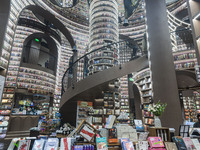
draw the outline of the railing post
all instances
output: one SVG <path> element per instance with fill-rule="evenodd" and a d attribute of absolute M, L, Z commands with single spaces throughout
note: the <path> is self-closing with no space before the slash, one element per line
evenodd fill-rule
<path fill-rule="evenodd" d="M 73 65 L 72 70 L 73 68 L 73 76 L 72 81 L 72 85 L 77 82 L 77 73 L 78 61 L 77 63 Z M 78 58 L 78 53 L 76 47 L 74 47 L 73 50 L 72 63 L 74 63 Z"/>
<path fill-rule="evenodd" d="M 74 47 L 72 51 L 73 51 L 73 54 L 71 58 L 70 57 L 69 68 L 70 68 L 68 74 L 67 80 L 68 80 L 67 84 L 67 88 L 68 88 L 74 85 L 75 82 L 77 82 L 77 71 L 78 61 L 75 65 L 74 63 L 77 59 L 77 57 L 78 57 L 76 48 Z"/>

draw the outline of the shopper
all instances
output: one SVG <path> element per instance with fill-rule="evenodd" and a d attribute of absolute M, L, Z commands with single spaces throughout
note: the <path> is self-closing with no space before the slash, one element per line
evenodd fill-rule
<path fill-rule="evenodd" d="M 192 126 L 195 128 L 200 128 L 200 112 L 198 115 L 197 113 L 197 117 L 198 121 Z"/>
<path fill-rule="evenodd" d="M 49 62 L 48 59 L 45 63 L 45 68 L 49 68 Z"/>

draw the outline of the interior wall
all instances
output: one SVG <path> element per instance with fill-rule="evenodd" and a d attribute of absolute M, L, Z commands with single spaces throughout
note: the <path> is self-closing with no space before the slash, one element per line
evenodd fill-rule
<path fill-rule="evenodd" d="M 0 23 L 0 55 L 1 53 L 4 39 L 4 37 L 6 30 L 8 20 L 10 9 L 10 0 L 1 0 L 0 3 L 0 20 L 1 18 Z"/>

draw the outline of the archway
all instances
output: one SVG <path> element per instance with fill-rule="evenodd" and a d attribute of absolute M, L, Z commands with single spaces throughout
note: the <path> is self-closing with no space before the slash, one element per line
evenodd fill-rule
<path fill-rule="evenodd" d="M 35 33 L 26 38 L 26 39 L 23 44 L 23 49 L 22 53 L 21 66 L 25 65 L 24 64 L 24 63 L 32 65 L 38 65 L 38 69 L 44 71 L 44 69 L 50 73 L 52 72 L 55 76 L 56 74 L 57 60 L 58 56 L 58 52 L 57 48 L 56 43 L 51 37 L 46 34 L 40 33 Z"/>
<path fill-rule="evenodd" d="M 76 47 L 75 46 L 75 42 L 69 30 L 63 25 L 61 21 L 60 21 L 52 14 L 48 11 L 39 6 L 35 5 L 30 5 L 25 8 L 31 10 L 34 14 L 38 14 L 53 24 L 56 28 L 60 30 L 61 34 L 62 32 L 63 34 L 69 42 L 72 48 Z"/>

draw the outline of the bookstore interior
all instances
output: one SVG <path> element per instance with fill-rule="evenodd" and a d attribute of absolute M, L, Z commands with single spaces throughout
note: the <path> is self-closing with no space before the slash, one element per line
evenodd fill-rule
<path fill-rule="evenodd" d="M 0 149 L 5 150 L 129 150 L 200 150 L 200 0 L 195 0 L 0 0 L 0 7 L 0 122 Z"/>

